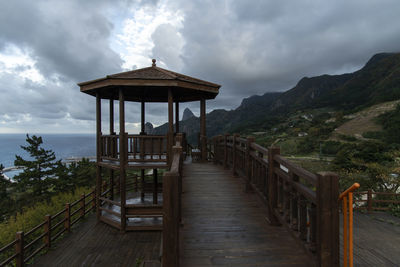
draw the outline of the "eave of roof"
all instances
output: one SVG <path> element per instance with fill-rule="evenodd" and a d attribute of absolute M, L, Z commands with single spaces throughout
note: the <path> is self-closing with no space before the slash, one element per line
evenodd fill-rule
<path fill-rule="evenodd" d="M 119 73 L 105 76 L 106 77 L 88 81 L 84 82 L 78 83 L 78 86 L 83 87 L 87 85 L 100 82 L 106 80 L 118 80 L 118 79 L 135 81 L 136 80 L 178 80 L 212 87 L 219 88 L 221 87 L 221 85 L 199 79 L 189 76 L 170 71 L 165 69 L 154 66 L 150 67 Z M 134 75 L 140 72 L 153 71 L 155 70 L 169 77 L 161 76 L 157 78 L 153 76 L 147 75 L 146 77 L 146 73 L 140 75 Z M 134 82 L 132 85 L 134 86 Z M 83 91 L 85 90 L 80 90 Z"/>

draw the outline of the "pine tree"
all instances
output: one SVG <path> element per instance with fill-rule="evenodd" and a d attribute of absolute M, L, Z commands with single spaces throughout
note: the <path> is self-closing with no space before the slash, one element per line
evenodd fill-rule
<path fill-rule="evenodd" d="M 29 144 L 25 146 L 20 147 L 29 153 L 31 160 L 24 159 L 20 156 L 16 155 L 16 160 L 14 161 L 14 165 L 24 167 L 24 171 L 15 176 L 14 179 L 17 183 L 17 187 L 18 191 L 27 193 L 34 199 L 26 198 L 27 194 L 21 199 L 32 200 L 39 200 L 48 199 L 54 190 L 54 186 L 56 182 L 56 175 L 60 173 L 62 168 L 65 169 L 60 160 L 57 161 L 54 151 L 46 150 L 41 146 L 43 143 L 42 138 L 34 135 L 31 137 L 27 134 L 26 142 Z"/>
<path fill-rule="evenodd" d="M 3 174 L 4 165 L 0 164 L 0 213 L 1 217 L 0 218 L 0 222 L 6 218 L 9 213 L 13 210 L 13 202 L 10 196 L 9 189 L 10 191 L 11 182 L 8 180 L 6 178 Z"/>

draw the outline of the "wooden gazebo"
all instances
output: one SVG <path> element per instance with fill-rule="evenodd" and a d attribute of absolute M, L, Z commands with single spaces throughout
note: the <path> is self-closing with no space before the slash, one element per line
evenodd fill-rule
<path fill-rule="evenodd" d="M 156 227 L 132 225 L 127 224 L 128 218 L 162 216 L 162 206 L 157 203 L 157 169 L 169 169 L 174 139 L 174 134 L 179 133 L 179 102 L 200 101 L 200 132 L 202 160 L 206 160 L 206 100 L 215 98 L 219 91 L 220 85 L 198 79 L 157 67 L 155 58 L 151 67 L 110 75 L 100 79 L 79 83 L 80 91 L 96 97 L 97 177 L 96 185 L 97 215 L 98 220 L 105 222 L 122 230 L 161 230 L 160 226 Z M 144 195 L 144 175 L 145 169 L 153 169 L 154 184 L 153 191 L 153 205 L 140 205 L 127 203 L 127 193 L 126 173 L 127 169 L 134 169 L 141 170 L 142 186 L 142 200 Z M 145 102 L 168 102 L 168 132 L 166 136 L 149 135 L 145 133 Z M 141 102 L 141 131 L 139 135 L 125 133 L 125 101 Z M 109 99 L 110 124 L 109 135 L 101 134 L 101 99 Z M 119 100 L 119 134 L 114 133 L 114 100 Z M 108 169 L 110 188 L 106 192 L 102 189 L 104 172 L 102 168 Z M 120 185 L 117 189 L 119 196 L 114 196 L 114 184 Z M 175 101 L 175 132 L 174 125 L 173 104 Z M 118 179 L 114 182 L 115 176 L 114 170 L 119 172 Z"/>

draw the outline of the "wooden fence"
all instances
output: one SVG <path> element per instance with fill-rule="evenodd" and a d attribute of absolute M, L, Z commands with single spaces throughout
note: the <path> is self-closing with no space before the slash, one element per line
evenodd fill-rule
<path fill-rule="evenodd" d="M 17 231 L 15 240 L 0 249 L 0 259 L 7 258 L 0 263 L 0 266 L 4 266 L 10 264 L 14 259 L 16 267 L 23 266 L 27 263 L 36 255 L 45 249 L 50 248 L 52 243 L 63 234 L 70 231 L 71 227 L 92 210 L 95 210 L 95 190 L 87 194 L 83 194 L 80 199 L 77 200 L 72 203 L 66 203 L 65 208 L 54 215 L 46 215 L 44 221 L 26 233 Z"/>
<path fill-rule="evenodd" d="M 210 142 L 214 163 L 223 165 L 227 169 L 231 169 L 234 175 L 238 175 L 244 178 L 246 183 L 245 190 L 255 192 L 264 202 L 268 210 L 270 223 L 287 227 L 295 238 L 304 245 L 307 252 L 314 257 L 318 266 L 339 266 L 339 221 L 338 198 L 339 194 L 338 177 L 335 173 L 325 172 L 314 174 L 309 172 L 294 164 L 280 155 L 280 149 L 276 147 L 265 148 L 255 143 L 253 138 L 244 139 L 236 135 L 215 136 Z"/>
<path fill-rule="evenodd" d="M 367 210 L 368 212 L 375 211 L 382 211 L 389 210 L 391 204 L 400 205 L 400 194 L 391 192 L 375 192 L 371 190 L 366 191 L 354 192 L 355 199 L 354 200 L 356 210 Z"/>

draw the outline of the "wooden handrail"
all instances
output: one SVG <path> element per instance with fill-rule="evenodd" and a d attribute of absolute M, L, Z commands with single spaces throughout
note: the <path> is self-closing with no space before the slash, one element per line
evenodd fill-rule
<path fill-rule="evenodd" d="M 70 226 L 86 215 L 89 211 L 93 209 L 93 206 L 86 210 L 85 206 L 91 202 L 94 202 L 95 196 L 94 190 L 89 193 L 82 195 L 78 200 L 73 202 L 73 206 L 67 203 L 66 207 L 52 216 L 48 215 L 45 216 L 45 220 L 37 225 L 27 232 L 17 232 L 16 239 L 11 242 L 0 249 L 0 255 L 1 259 L 5 259 L 0 263 L 1 266 L 8 264 L 14 259 L 16 267 L 23 266 L 44 249 L 51 247 L 51 241 L 56 239 L 64 232 L 69 230 Z M 72 212 L 71 213 L 71 208 L 79 203 L 81 203 L 80 207 Z M 65 214 L 63 218 L 53 225 L 53 223 L 61 214 Z M 79 215 L 71 223 L 71 218 L 79 212 L 81 211 Z M 12 247 L 15 251 L 13 255 L 7 256 Z M 58 227 L 64 224 L 64 227 L 60 228 L 57 233 L 53 233 Z M 43 244 L 38 247 L 36 244 L 42 239 Z M 41 229 L 44 229 L 42 233 L 32 234 Z M 90 200 L 86 200 L 90 198 Z"/>
<path fill-rule="evenodd" d="M 354 183 L 353 185 L 340 194 L 339 198 L 342 202 L 343 224 L 343 266 L 345 267 L 350 266 L 348 267 L 353 267 L 353 192 L 361 186 L 357 183 Z"/>

